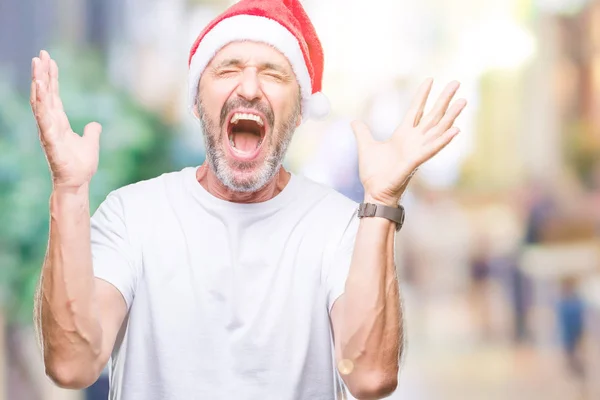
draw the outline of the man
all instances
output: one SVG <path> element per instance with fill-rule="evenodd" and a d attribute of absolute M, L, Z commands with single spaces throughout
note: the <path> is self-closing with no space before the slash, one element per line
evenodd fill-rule
<path fill-rule="evenodd" d="M 100 124 L 89 123 L 81 137 L 71 130 L 58 94 L 58 68 L 44 50 L 34 61 L 31 103 L 52 175 L 49 245 L 38 292 L 36 324 L 40 333 L 47 374 L 61 387 L 82 388 L 92 384 L 110 359 L 111 399 L 298 399 L 309 400 L 342 398 L 345 386 L 358 399 L 382 398 L 395 390 L 402 344 L 402 323 L 393 253 L 394 233 L 402 225 L 403 211 L 397 204 L 413 171 L 445 146 L 459 131 L 451 126 L 466 103 L 462 100 L 448 106 L 459 85 L 450 83 L 430 113 L 421 119 L 432 81 L 428 80 L 421 88 L 405 120 L 389 142 L 375 143 L 364 123 L 352 123 L 359 149 L 360 176 L 365 190 L 365 202 L 376 206 L 360 206 L 330 189 L 284 170 L 281 163 L 296 126 L 309 117 L 326 113 L 327 103 L 320 92 L 323 67 L 322 48 L 313 27 L 298 0 L 241 0 L 207 26 L 197 39 L 190 53 L 190 106 L 202 125 L 207 151 L 207 161 L 198 168 L 187 168 L 113 191 L 89 220 L 88 189 L 98 163 Z"/>

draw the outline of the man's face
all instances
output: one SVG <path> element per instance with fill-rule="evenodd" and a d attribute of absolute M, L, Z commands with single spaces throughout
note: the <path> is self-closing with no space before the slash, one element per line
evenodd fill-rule
<path fill-rule="evenodd" d="M 200 80 L 197 104 L 197 111 L 204 131 L 207 159 L 210 166 L 222 183 L 231 190 L 239 192 L 253 192 L 259 190 L 274 177 L 281 165 L 295 128 L 299 125 L 301 116 L 301 100 L 299 86 L 287 58 L 267 44 L 252 42 L 234 42 L 221 49 L 206 68 Z"/>

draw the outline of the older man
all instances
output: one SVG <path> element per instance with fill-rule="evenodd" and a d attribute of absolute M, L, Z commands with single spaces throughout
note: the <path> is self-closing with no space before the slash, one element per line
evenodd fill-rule
<path fill-rule="evenodd" d="M 413 171 L 449 143 L 458 132 L 452 125 L 466 103 L 460 100 L 449 106 L 459 84 L 451 82 L 427 116 L 421 117 L 433 81 L 424 82 L 402 125 L 387 142 L 375 142 L 364 123 L 352 123 L 358 144 L 360 175 L 365 191 L 364 203 L 359 205 L 324 186 L 284 170 L 282 161 L 295 130 L 303 120 L 327 113 L 327 102 L 321 91 L 323 57 L 321 45 L 310 21 L 297 0 L 241 0 L 203 29 L 190 52 L 190 107 L 203 128 L 207 152 L 206 162 L 198 168 L 188 168 L 114 190 L 90 219 L 88 190 L 98 164 L 100 124 L 87 124 L 82 137 L 72 131 L 59 98 L 57 65 L 44 50 L 33 61 L 32 106 L 52 176 L 49 244 L 38 292 L 36 322 L 41 336 L 46 372 L 60 386 L 79 389 L 92 384 L 110 360 L 111 399 L 279 399 L 312 400 L 342 398 L 346 388 L 359 399 L 381 398 L 396 388 L 402 342 L 402 320 L 393 253 L 394 234 L 402 225 L 405 210 L 397 204 Z"/>

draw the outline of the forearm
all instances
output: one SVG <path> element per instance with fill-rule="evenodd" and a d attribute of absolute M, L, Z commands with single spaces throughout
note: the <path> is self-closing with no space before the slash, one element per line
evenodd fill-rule
<path fill-rule="evenodd" d="M 53 191 L 50 200 L 50 226 L 49 243 L 36 298 L 36 324 L 40 336 L 42 349 L 47 372 L 54 379 L 60 381 L 73 381 L 73 371 L 90 371 L 93 375 L 96 369 L 100 368 L 99 357 L 101 353 L 102 335 L 98 311 L 94 299 L 94 279 L 92 267 L 90 236 L 90 216 L 88 187 L 75 191 Z M 76 381 L 71 384 L 79 385 Z"/>
<path fill-rule="evenodd" d="M 395 223 L 382 218 L 363 218 L 358 229 L 351 265 L 344 292 L 339 344 L 336 348 L 338 361 L 343 368 L 352 368 L 347 378 L 364 382 L 365 379 L 378 387 L 395 387 L 398 370 L 402 339 L 402 321 L 398 283 L 394 260 L 394 245 Z"/>

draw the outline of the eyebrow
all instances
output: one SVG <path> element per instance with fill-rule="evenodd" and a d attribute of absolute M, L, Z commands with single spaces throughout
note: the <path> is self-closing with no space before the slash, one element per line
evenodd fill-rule
<path fill-rule="evenodd" d="M 279 65 L 269 62 L 259 63 L 258 70 L 272 70 L 288 75 L 291 73 Z M 242 67 L 245 63 L 240 59 L 232 58 L 234 59 L 227 59 L 220 62 L 215 68 L 216 69 L 226 68 L 234 66 L 235 67 Z"/>
<path fill-rule="evenodd" d="M 214 67 L 217 69 L 224 68 L 234 66 L 240 66 L 244 63 L 239 59 L 228 59 L 221 61 L 219 64 Z"/>

